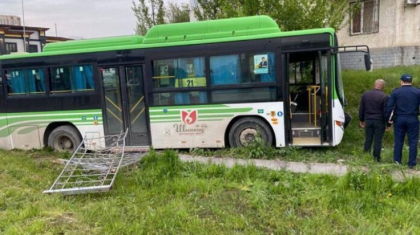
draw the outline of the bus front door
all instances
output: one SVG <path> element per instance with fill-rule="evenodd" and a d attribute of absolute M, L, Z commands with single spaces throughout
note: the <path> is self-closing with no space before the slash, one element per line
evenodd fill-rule
<path fill-rule="evenodd" d="M 286 136 L 288 139 L 288 145 L 297 146 L 319 146 L 330 145 L 331 136 L 329 124 L 330 122 L 330 115 L 331 95 L 329 91 L 331 85 L 329 81 L 331 76 L 329 62 L 330 55 L 329 51 L 310 51 L 306 52 L 300 52 L 284 54 L 283 58 L 284 62 L 284 74 L 286 87 L 284 91 L 286 95 L 285 101 L 287 102 L 289 108 L 286 110 L 291 114 L 286 116 L 290 118 L 287 123 L 288 128 Z"/>
<path fill-rule="evenodd" d="M 147 123 L 144 92 L 143 72 L 143 68 L 140 64 L 139 66 L 124 66 L 104 67 L 100 69 L 103 83 L 103 116 L 104 130 L 106 135 L 118 134 L 122 131 L 128 130 L 126 145 L 131 146 L 148 146 L 150 141 Z"/>

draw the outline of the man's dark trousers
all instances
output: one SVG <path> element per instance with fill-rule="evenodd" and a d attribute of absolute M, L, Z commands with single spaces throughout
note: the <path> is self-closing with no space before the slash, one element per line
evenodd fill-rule
<path fill-rule="evenodd" d="M 380 162 L 380 155 L 382 147 L 382 140 L 384 135 L 385 129 L 385 122 L 382 120 L 366 120 L 365 123 L 365 133 L 366 137 L 365 141 L 364 150 L 366 152 L 370 152 L 372 144 L 372 141 L 374 141 L 373 155 L 376 160 Z"/>
<path fill-rule="evenodd" d="M 396 115 L 394 122 L 394 134 L 395 140 L 394 153 L 394 162 L 402 163 L 402 150 L 404 142 L 406 132 L 408 136 L 409 150 L 409 157 L 408 166 L 412 167 L 416 166 L 417 150 L 417 145 L 419 137 L 418 138 L 419 132 L 419 121 L 417 116 L 411 115 Z"/>

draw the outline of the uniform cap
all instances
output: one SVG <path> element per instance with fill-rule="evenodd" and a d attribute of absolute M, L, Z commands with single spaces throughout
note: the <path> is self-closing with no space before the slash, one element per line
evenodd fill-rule
<path fill-rule="evenodd" d="M 412 82 L 412 76 L 409 74 L 403 74 L 400 79 L 401 80 L 405 82 Z"/>

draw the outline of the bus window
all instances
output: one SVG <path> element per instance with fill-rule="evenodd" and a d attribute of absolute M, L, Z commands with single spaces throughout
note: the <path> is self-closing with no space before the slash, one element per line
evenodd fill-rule
<path fill-rule="evenodd" d="M 45 85 L 44 74 L 43 69 L 23 69 L 19 70 L 8 70 L 6 75 L 7 79 L 8 93 L 9 96 L 19 95 L 34 94 L 45 94 Z"/>
<path fill-rule="evenodd" d="M 210 57 L 211 85 L 230 85 L 237 84 L 258 83 L 275 82 L 275 58 L 274 53 L 246 53 L 235 55 L 214 56 Z"/>
<path fill-rule="evenodd" d="M 3 94 L 4 96 L 3 83 L 3 79 L 2 72 L 0 69 L 0 99 L 2 99 Z"/>
<path fill-rule="evenodd" d="M 207 93 L 205 92 L 197 91 L 193 91 L 191 92 L 187 92 L 155 93 L 154 96 L 154 105 L 174 105 L 193 104 L 204 104 L 208 103 L 207 100 Z"/>
<path fill-rule="evenodd" d="M 197 57 L 195 58 L 183 58 L 163 60 L 157 60 L 153 61 L 153 69 L 154 67 L 153 79 L 154 89 L 164 88 L 177 88 L 200 87 L 206 87 L 205 66 L 205 62 L 204 57 Z"/>
<path fill-rule="evenodd" d="M 91 65 L 81 65 L 77 66 L 73 66 L 63 67 L 54 68 L 50 69 L 51 79 L 51 93 L 66 93 L 85 92 L 94 91 L 93 69 Z"/>
<path fill-rule="evenodd" d="M 212 103 L 216 103 L 249 102 L 267 102 L 276 100 L 276 88 L 257 88 L 237 89 L 221 90 L 217 90 L 212 92 Z"/>
<path fill-rule="evenodd" d="M 204 57 L 197 57 L 193 58 L 184 58 L 161 60 L 157 60 L 153 61 L 153 77 L 154 90 L 158 90 L 164 88 L 195 88 L 206 87 L 205 66 L 205 61 Z M 154 105 L 172 105 L 195 104 L 203 104 L 207 103 L 207 93 L 202 91 L 193 91 L 189 92 L 172 92 L 154 93 Z"/>
<path fill-rule="evenodd" d="M 289 63 L 289 69 L 290 73 L 289 82 L 291 84 L 309 84 L 313 82 L 314 78 L 314 61 L 306 60 L 308 61 L 304 61 L 294 62 Z"/>

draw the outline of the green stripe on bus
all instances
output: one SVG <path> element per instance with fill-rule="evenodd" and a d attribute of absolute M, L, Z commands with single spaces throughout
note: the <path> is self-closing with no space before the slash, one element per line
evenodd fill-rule
<path fill-rule="evenodd" d="M 91 123 L 93 126 L 94 122 L 95 121 L 77 120 L 70 120 L 72 119 L 64 120 L 57 120 L 53 119 L 49 121 L 43 120 L 34 120 L 30 121 L 18 122 L 9 123 L 8 126 L 23 126 L 41 124 L 47 124 L 55 122 L 69 122 L 75 125 L 81 124 L 84 123 Z M 97 124 L 102 123 L 102 120 L 97 120 Z"/>
<path fill-rule="evenodd" d="M 151 120 L 151 123 L 171 123 L 180 122 L 180 120 L 176 121 L 172 120 L 167 121 L 157 120 Z"/>
<path fill-rule="evenodd" d="M 37 130 L 39 128 L 43 128 L 47 127 L 49 123 L 44 124 L 42 123 L 38 125 L 12 126 L 5 127 L 5 128 L 0 130 L 0 137 L 6 137 L 12 134 L 19 129 L 20 130 L 16 133 L 19 134 L 27 134 Z M 89 123 L 79 123 L 81 124 L 77 124 L 77 126 L 94 126 L 93 124 Z M 99 123 L 98 123 L 98 125 L 103 125 Z"/>
<path fill-rule="evenodd" d="M 207 114 L 212 113 L 210 114 L 217 113 L 242 113 L 249 112 L 253 110 L 253 108 L 231 108 L 227 109 L 210 109 L 198 110 L 198 114 Z"/>
<path fill-rule="evenodd" d="M 160 107 L 151 107 L 149 108 L 149 112 L 157 112 L 162 111 L 163 113 L 163 110 L 168 110 L 168 111 L 176 109 L 181 109 L 190 110 L 194 109 L 211 108 L 216 108 L 229 107 L 229 106 L 221 104 L 219 105 L 196 105 L 178 106 Z"/>
<path fill-rule="evenodd" d="M 232 114 L 203 114 L 199 113 L 198 117 L 198 121 L 201 121 L 203 117 L 204 118 L 220 118 L 233 117 L 236 115 Z M 167 120 L 180 121 L 181 118 L 179 117 L 172 117 L 174 116 L 168 117 L 163 116 L 159 117 L 150 117 L 151 122 L 152 121 L 157 120 Z"/>
<path fill-rule="evenodd" d="M 102 110 L 98 109 L 94 109 L 92 110 L 80 110 L 62 111 L 52 111 L 38 112 L 34 112 L 16 113 L 7 113 L 8 116 L 12 116 L 31 115 L 37 115 L 54 114 L 67 114 L 76 115 L 84 114 L 89 115 L 87 114 L 98 115 L 98 114 L 102 115 Z"/>
<path fill-rule="evenodd" d="M 182 118 L 178 117 L 151 117 L 150 120 L 166 120 L 164 119 L 169 120 L 176 120 L 174 121 L 179 120 Z"/>
<path fill-rule="evenodd" d="M 253 108 L 233 108 L 233 107 L 222 109 L 218 108 L 214 109 L 208 109 L 203 107 L 201 108 L 195 109 L 197 110 L 199 114 L 204 113 L 238 113 L 248 112 L 253 110 Z M 159 110 L 160 112 L 161 113 L 157 113 L 155 110 L 153 113 L 150 113 L 150 116 L 165 115 L 175 115 L 180 114 L 180 110 L 173 111 L 167 110 L 167 112 L 163 112 L 163 110 Z M 187 110 L 188 111 L 192 109 Z"/>
<path fill-rule="evenodd" d="M 201 119 L 197 121 L 203 122 L 202 121 L 212 122 L 215 121 L 222 121 L 225 119 Z M 156 123 L 176 123 L 173 121 L 153 121 L 152 119 L 151 123 L 155 124 Z"/>
<path fill-rule="evenodd" d="M 93 117 L 87 117 L 83 118 L 82 116 L 54 116 L 50 116 L 46 116 L 38 117 L 28 116 L 9 118 L 8 119 L 9 126 L 11 124 L 23 122 L 32 121 L 39 121 L 41 120 L 45 122 L 57 121 L 58 122 L 64 122 L 66 121 L 73 122 L 100 121 L 103 119 L 99 115 L 97 120 L 94 120 Z"/>
<path fill-rule="evenodd" d="M 214 117 L 216 118 L 229 117 L 233 117 L 236 115 L 232 114 L 220 114 L 222 115 L 216 114 L 202 114 L 200 113 L 198 117 L 198 120 L 201 121 L 203 117 L 204 118 L 210 118 Z"/>
<path fill-rule="evenodd" d="M 180 115 L 180 111 L 170 111 L 166 112 L 166 113 L 161 110 L 161 112 L 157 113 L 158 112 L 150 113 L 149 111 L 150 115 L 150 116 L 165 115 Z"/>

